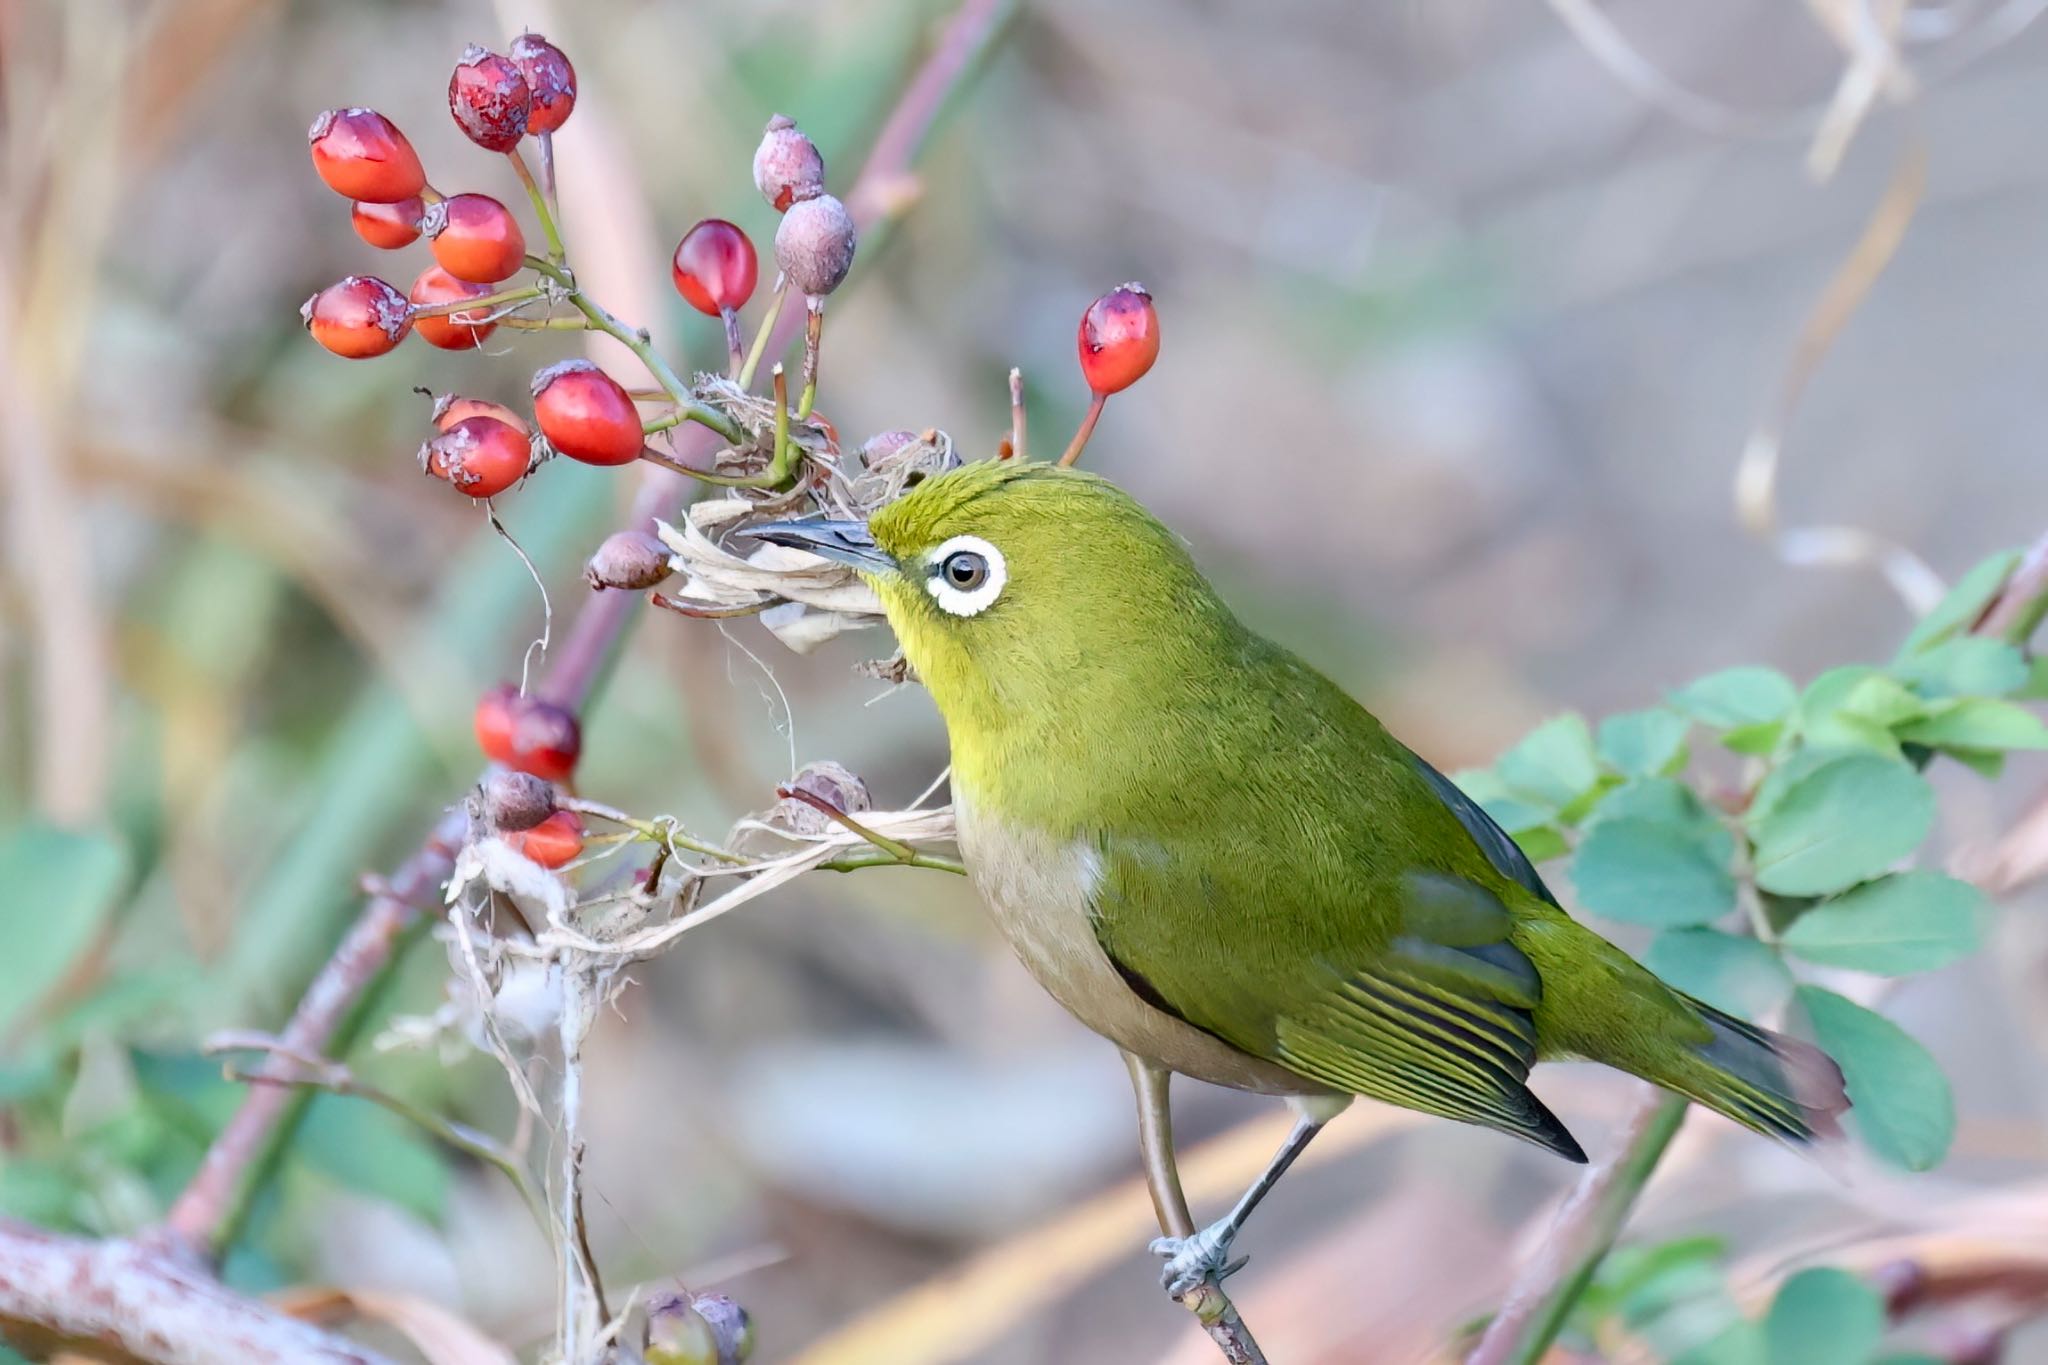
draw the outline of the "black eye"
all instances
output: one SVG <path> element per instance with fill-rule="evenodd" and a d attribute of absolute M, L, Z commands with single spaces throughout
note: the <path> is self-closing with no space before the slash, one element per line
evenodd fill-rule
<path fill-rule="evenodd" d="M 981 586 L 988 579 L 989 567 L 986 559 L 978 553 L 962 550 L 949 555 L 941 564 L 941 575 L 948 585 L 963 592 L 971 591 Z"/>

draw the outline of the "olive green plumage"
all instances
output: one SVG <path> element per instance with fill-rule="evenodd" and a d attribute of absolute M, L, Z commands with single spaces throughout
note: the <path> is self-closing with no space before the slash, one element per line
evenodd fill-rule
<path fill-rule="evenodd" d="M 1223 1045 L 1214 1063 L 1161 1058 L 1162 1065 L 1257 1088 L 1360 1095 L 1502 1130 L 1579 1161 L 1580 1146 L 1524 1084 L 1535 1061 L 1585 1057 L 1652 1080 L 1754 1129 L 1794 1141 L 1830 1132 L 1845 1102 L 1838 1070 L 1814 1048 L 1750 1026 L 1678 993 L 1562 910 L 1518 847 L 1472 802 L 1320 673 L 1237 622 L 1169 531 L 1108 481 L 1077 471 L 1016 462 L 974 465 L 931 480 L 872 517 L 868 572 L 907 654 L 946 719 L 970 872 L 1012 921 L 1027 962 L 1074 1011 L 1141 1057 L 1160 1032 L 1143 1022 L 1156 1011 Z M 1071 924 L 1029 902 L 1065 900 L 1070 885 L 1080 917 Z M 1100 1000 L 1108 980 L 1145 1003 Z"/>

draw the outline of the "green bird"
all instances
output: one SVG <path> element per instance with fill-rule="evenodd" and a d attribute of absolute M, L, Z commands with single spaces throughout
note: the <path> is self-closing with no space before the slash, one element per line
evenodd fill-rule
<path fill-rule="evenodd" d="M 1587 1058 L 1652 1081 L 1756 1131 L 1797 1144 L 1834 1133 L 1847 1101 L 1839 1068 L 1816 1048 L 1751 1025 L 1676 991 L 1563 910 L 1522 851 L 1475 802 L 1318 671 L 1244 626 L 1223 603 L 1173 533 L 1103 477 L 1047 464 L 992 460 L 933 477 L 863 522 L 802 520 L 753 528 L 751 535 L 851 565 L 876 591 L 907 658 L 935 701 L 949 733 L 959 845 L 972 880 L 1024 965 L 1073 1016 L 1123 1049 L 1138 1094 L 1142 1152 L 1163 1227 L 1193 1229 L 1174 1169 L 1166 1091 L 1172 1073 L 1290 1100 L 1298 1121 L 1267 1170 L 1225 1217 L 1202 1230 L 1153 1242 L 1175 1296 L 1232 1269 L 1230 1246 L 1252 1209 L 1318 1131 L 1356 1095 L 1499 1130 L 1581 1163 L 1583 1148 L 1525 1084 L 1538 1059 Z"/>

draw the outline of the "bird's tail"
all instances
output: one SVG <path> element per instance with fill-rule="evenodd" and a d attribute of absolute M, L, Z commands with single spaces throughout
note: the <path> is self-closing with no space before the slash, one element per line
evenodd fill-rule
<path fill-rule="evenodd" d="M 1672 988 L 1613 945 L 1561 913 L 1530 915 L 1517 930 L 1517 940 L 1538 968 L 1545 987 L 1537 1025 L 1546 1055 L 1574 1055 L 1610 1065 L 1662 1086 L 1758 1132 L 1797 1144 L 1840 1137 L 1839 1116 L 1850 1107 L 1841 1070 L 1830 1057 L 1813 1045 L 1748 1023 Z"/>
<path fill-rule="evenodd" d="M 1840 1115 L 1850 1107 L 1840 1067 L 1816 1046 L 1749 1023 L 1681 994 L 1711 1032 L 1708 1041 L 1685 1050 L 1675 1063 L 1645 1076 L 1755 1131 L 1797 1144 L 1841 1137 Z"/>

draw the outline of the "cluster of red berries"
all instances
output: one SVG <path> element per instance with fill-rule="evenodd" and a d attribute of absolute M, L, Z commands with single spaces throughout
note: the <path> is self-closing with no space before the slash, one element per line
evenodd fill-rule
<path fill-rule="evenodd" d="M 308 131 L 311 159 L 323 183 L 352 200 L 351 221 L 359 237 L 376 248 L 396 250 L 427 236 L 436 262 L 419 275 L 407 295 L 376 276 L 352 275 L 311 297 L 301 313 L 317 341 L 339 355 L 359 359 L 389 352 L 414 330 L 435 347 L 456 350 L 479 347 L 492 331 L 492 323 L 470 312 L 415 315 L 414 310 L 483 297 L 522 268 L 527 247 L 516 216 L 500 200 L 477 192 L 443 196 L 429 184 L 419 157 L 402 131 L 382 113 L 361 107 L 323 111 Z M 485 149 L 514 155 L 522 136 L 548 137 L 566 121 L 576 101 L 576 74 L 566 55 L 539 35 L 526 33 L 513 42 L 508 56 L 471 46 L 457 63 L 448 88 L 449 109 L 464 133 Z"/>

